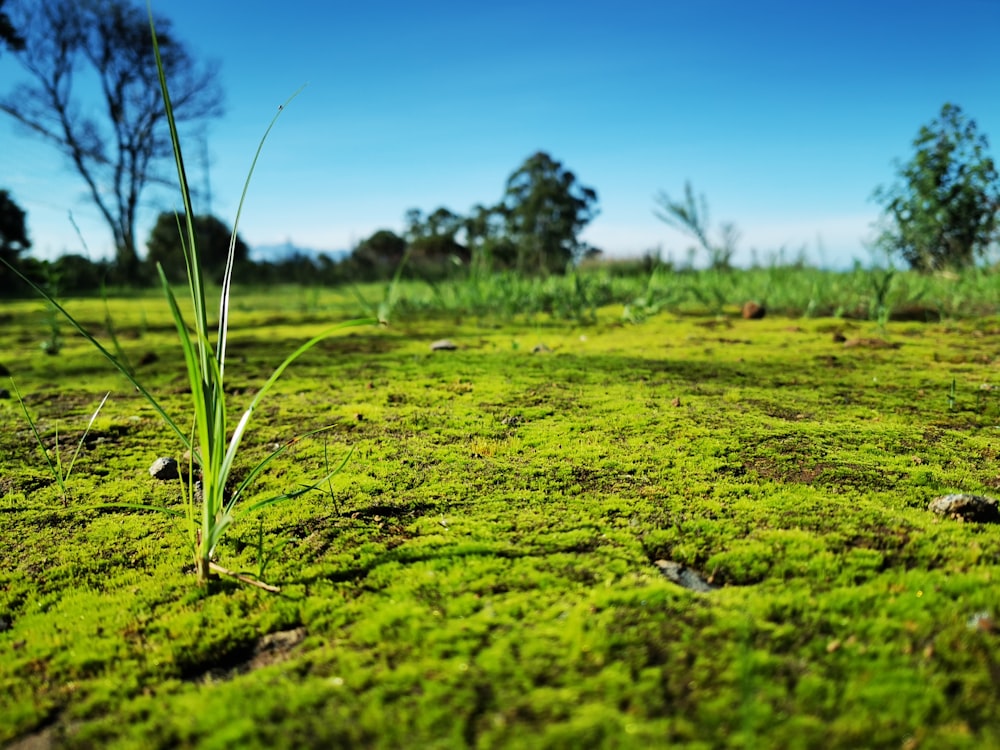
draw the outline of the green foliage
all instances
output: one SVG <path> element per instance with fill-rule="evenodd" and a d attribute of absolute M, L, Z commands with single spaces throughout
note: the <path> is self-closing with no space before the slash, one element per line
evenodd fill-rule
<path fill-rule="evenodd" d="M 76 448 L 65 469 L 63 465 L 62 453 L 60 449 L 58 427 L 54 431 L 53 442 L 54 446 L 50 451 L 46 446 L 35 420 L 33 420 L 16 385 L 12 377 L 10 381 L 18 402 L 42 453 L 50 472 L 60 488 L 64 506 L 69 501 L 69 493 L 67 485 L 77 460 L 85 443 L 88 434 L 111 393 L 106 393 L 90 418 L 85 429 L 82 434 Z"/>
<path fill-rule="evenodd" d="M 690 182 L 685 182 L 684 199 L 676 202 L 663 190 L 654 199 L 660 210 L 654 210 L 654 214 L 662 221 L 696 239 L 700 247 L 706 254 L 709 268 L 715 270 L 725 270 L 731 268 L 731 262 L 739 240 L 740 234 L 734 223 L 727 222 L 720 225 L 717 233 L 718 239 L 710 239 L 711 228 L 707 202 L 703 194 L 696 199 Z"/>
<path fill-rule="evenodd" d="M 538 152 L 527 159 L 507 180 L 504 197 L 498 205 L 489 207 L 477 203 L 465 218 L 442 206 L 425 217 L 421 209 L 410 209 L 406 215 L 405 239 L 410 251 L 409 263 L 417 274 L 426 277 L 448 276 L 451 269 L 468 268 L 471 275 L 479 278 L 491 272 L 513 269 L 528 276 L 564 273 L 569 265 L 599 251 L 589 247 L 579 239 L 580 232 L 597 214 L 597 194 L 593 189 L 580 184 L 574 174 L 544 152 Z"/>
<path fill-rule="evenodd" d="M 898 166 L 898 183 L 877 188 L 873 198 L 883 206 L 889 226 L 879 236 L 876 245 L 888 253 L 900 255 L 914 270 L 928 271 L 969 267 L 983 257 L 996 238 L 1000 213 L 1000 184 L 995 163 L 989 155 L 987 137 L 978 132 L 976 121 L 966 117 L 957 105 L 945 103 L 937 119 L 922 127 L 913 142 L 915 153 L 911 161 Z"/>
<path fill-rule="evenodd" d="M 370 279 L 377 278 L 386 278 L 392 275 L 401 262 L 406 253 L 407 243 L 405 239 L 389 230 L 378 230 L 369 237 L 359 243 L 351 252 L 350 261 L 357 269 L 362 278 Z"/>
<path fill-rule="evenodd" d="M 872 297 L 869 309 L 869 319 L 878 321 L 880 328 L 884 330 L 891 314 L 890 294 L 895 276 L 895 268 L 886 270 L 874 269 L 870 271 L 872 291 Z"/>
<path fill-rule="evenodd" d="M 504 218 L 507 237 L 516 249 L 516 269 L 522 273 L 537 274 L 562 273 L 570 263 L 579 260 L 588 248 L 579 238 L 580 231 L 597 215 L 597 194 L 594 189 L 581 185 L 574 174 L 545 152 L 538 152 L 531 156 L 508 178 L 505 193 L 499 210 Z"/>
<path fill-rule="evenodd" d="M 25 212 L 15 203 L 8 190 L 0 190 L 0 258 L 10 265 L 18 265 L 20 254 L 31 247 L 31 243 L 27 231 L 25 220 Z M 7 272 L 5 268 L 0 267 L 0 289 L 6 290 L 12 286 L 13 276 Z"/>
<path fill-rule="evenodd" d="M 487 207 L 477 203 L 472 208 L 468 216 L 463 219 L 462 226 L 466 243 L 471 255 L 472 274 L 480 276 L 494 271 L 513 268 L 517 258 L 517 249 L 513 241 L 505 233 L 504 213 L 499 206 Z"/>
<path fill-rule="evenodd" d="M 203 273 L 218 284 L 222 282 L 231 253 L 234 268 L 241 269 L 248 259 L 249 249 L 240 237 L 232 232 L 221 219 L 210 215 L 195 215 L 193 222 L 199 257 Z M 187 266 L 181 229 L 186 223 L 186 215 L 163 211 L 158 217 L 147 242 L 147 262 L 154 268 L 158 265 L 162 267 L 168 279 L 173 283 L 184 282 L 187 277 Z"/>
<path fill-rule="evenodd" d="M 420 276 L 426 278 L 438 278 L 448 275 L 450 271 L 467 267 L 471 257 L 469 249 L 456 240 L 457 233 L 463 229 L 464 218 L 441 206 L 425 218 L 419 209 L 410 209 L 406 215 L 407 228 L 404 235 L 408 245 L 408 265 Z"/>
<path fill-rule="evenodd" d="M 65 254 L 52 261 L 52 272 L 57 275 L 60 281 L 60 287 L 64 294 L 92 294 L 100 290 L 111 270 L 108 262 L 104 261 L 93 262 L 85 256 L 77 254 Z"/>
<path fill-rule="evenodd" d="M 471 258 L 470 254 L 467 248 L 456 241 L 453 237 L 441 234 L 417 238 L 409 243 L 409 265 L 419 275 L 425 278 L 434 278 L 448 275 L 449 271 L 466 268 Z"/>
<path fill-rule="evenodd" d="M 46 297 L 44 308 L 44 317 L 46 332 L 46 337 L 41 343 L 41 348 L 46 354 L 54 356 L 59 354 L 63 346 L 63 340 L 61 327 L 62 317 L 57 305 L 53 301 L 61 298 L 63 291 L 61 269 L 57 264 L 49 261 L 43 261 L 38 264 L 37 269 Z M 15 270 L 14 276 L 20 275 L 21 270 Z M 11 265 L 12 270 L 17 268 Z"/>
<path fill-rule="evenodd" d="M 445 207 L 440 207 L 425 217 L 420 209 L 414 208 L 407 211 L 405 217 L 406 222 L 405 239 L 409 242 L 429 237 L 441 236 L 454 238 L 456 234 L 462 227 L 463 218 Z"/>
<path fill-rule="evenodd" d="M 14 263 L 20 254 L 32 246 L 28 236 L 25 220 L 25 212 L 15 203 L 8 190 L 0 190 L 0 256 L 9 262 Z"/>
<path fill-rule="evenodd" d="M 398 293 L 400 314 L 404 317 L 450 314 L 516 319 L 549 314 L 565 320 L 583 321 L 592 318 L 592 309 L 621 304 L 621 317 L 631 322 L 641 322 L 658 313 L 736 315 L 747 300 L 763 302 L 769 314 L 883 321 L 902 320 L 936 321 L 945 318 L 967 319 L 1000 311 L 1000 290 L 986 271 L 972 268 L 955 278 L 931 277 L 917 273 L 856 267 L 846 272 L 791 266 L 748 269 L 677 269 L 668 261 L 649 259 L 645 262 L 625 261 L 590 262 L 561 276 L 532 277 L 512 272 L 475 273 L 430 283 L 415 281 L 404 283 Z"/>

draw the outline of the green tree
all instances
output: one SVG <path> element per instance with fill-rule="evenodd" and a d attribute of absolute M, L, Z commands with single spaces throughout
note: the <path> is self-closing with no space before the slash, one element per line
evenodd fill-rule
<path fill-rule="evenodd" d="M 898 182 L 888 187 L 881 186 L 875 190 L 873 198 L 884 207 L 884 227 L 875 244 L 891 255 L 899 255 L 914 269 L 925 271 L 971 266 L 983 256 L 997 237 L 1000 190 L 997 171 L 993 159 L 988 156 L 988 144 L 986 136 L 978 132 L 975 121 L 964 116 L 960 107 L 946 102 L 936 120 L 921 128 L 913 143 L 916 152 L 909 162 L 897 165 Z"/>
<path fill-rule="evenodd" d="M 224 276 L 231 240 L 234 244 L 234 265 L 248 262 L 249 248 L 237 234 L 234 239 L 230 228 L 217 217 L 209 215 L 194 216 L 197 246 L 203 272 L 219 283 Z M 187 268 L 184 256 L 184 248 L 179 226 L 184 226 L 185 216 L 165 211 L 159 215 L 147 242 L 147 261 L 150 265 L 161 264 L 170 282 L 179 283 L 187 279 Z"/>
<path fill-rule="evenodd" d="M 563 272 L 569 263 L 579 259 L 587 251 L 587 245 L 579 240 L 580 231 L 598 214 L 596 191 L 579 183 L 575 175 L 546 153 L 537 152 L 526 160 L 507 180 L 505 195 L 498 209 L 504 217 L 507 236 L 516 249 L 516 266 L 519 271 L 533 273 Z"/>
<path fill-rule="evenodd" d="M 362 276 L 369 278 L 384 278 L 390 276 L 402 260 L 406 252 L 407 246 L 406 240 L 389 230 L 382 229 L 377 231 L 361 242 L 352 250 L 349 260 Z"/>
<path fill-rule="evenodd" d="M 431 236 L 443 236 L 454 237 L 461 227 L 462 223 L 462 217 L 445 207 L 440 207 L 427 216 L 426 221 L 427 234 Z"/>
<path fill-rule="evenodd" d="M 653 212 L 660 220 L 695 239 L 702 250 L 706 253 L 709 267 L 718 270 L 730 270 L 732 258 L 736 251 L 740 233 L 735 224 L 728 222 L 719 225 L 716 241 L 712 239 L 707 201 L 703 193 L 696 200 L 691 183 L 686 181 L 683 200 L 673 200 L 665 191 L 660 191 L 654 199 L 659 209 Z M 691 249 L 692 256 L 698 249 Z"/>
<path fill-rule="evenodd" d="M 0 257 L 12 264 L 16 262 L 20 253 L 30 248 L 31 244 L 27 234 L 26 223 L 26 213 L 15 203 L 8 190 L 0 190 Z"/>
<path fill-rule="evenodd" d="M 470 253 L 473 270 L 477 272 L 488 272 L 499 269 L 513 268 L 517 260 L 517 249 L 506 233 L 504 214 L 500 206 L 488 207 L 476 203 L 468 216 L 463 219 L 462 226 L 466 245 Z"/>
<path fill-rule="evenodd" d="M 7 190 L 0 190 L 0 258 L 6 263 L 18 267 L 20 254 L 31 247 L 31 243 L 28 237 L 25 219 L 25 213 L 15 202 Z M 0 288 L 6 290 L 11 289 L 15 283 L 15 277 L 6 265 L 0 264 Z"/>
<path fill-rule="evenodd" d="M 50 275 L 59 279 L 59 291 L 64 294 L 91 294 L 100 289 L 109 270 L 109 263 L 105 261 L 92 262 L 89 258 L 79 254 L 71 253 L 62 255 L 54 260 L 51 265 Z"/>
<path fill-rule="evenodd" d="M 410 242 L 433 236 L 445 236 L 454 237 L 463 226 L 463 217 L 442 206 L 425 216 L 420 208 L 412 208 L 406 211 L 404 221 L 406 226 L 403 237 Z"/>
<path fill-rule="evenodd" d="M 426 221 L 422 210 L 418 208 L 412 208 L 407 210 L 404 216 L 405 227 L 403 235 L 404 239 L 408 241 L 424 236 L 427 231 Z"/>
<path fill-rule="evenodd" d="M 457 242 L 456 235 L 463 227 L 464 218 L 445 207 L 440 207 L 425 217 L 419 209 L 410 209 L 405 216 L 407 226 L 404 237 L 408 244 L 410 254 L 409 262 L 420 274 L 439 276 L 455 265 L 466 265 L 471 257 L 468 248 Z"/>
<path fill-rule="evenodd" d="M 87 185 L 88 193 L 113 234 L 117 271 L 124 281 L 134 279 L 139 269 L 135 229 L 141 194 L 149 184 L 174 185 L 157 168 L 162 163 L 172 163 L 172 148 L 167 128 L 146 10 L 128 0 L 20 0 L 13 5 L 14 24 L 25 40 L 24 48 L 15 55 L 28 77 L 0 99 L 0 109 L 60 151 Z M 174 113 L 179 124 L 197 127 L 221 113 L 221 94 L 214 67 L 198 65 L 171 29 L 168 19 L 156 18 L 156 27 L 166 75 L 170 82 Z M 79 99 L 77 81 L 96 82 L 100 100 L 96 103 Z"/>
<path fill-rule="evenodd" d="M 480 204 L 475 204 L 468 215 L 462 219 L 462 228 L 464 232 L 466 245 L 474 252 L 494 233 L 493 229 L 496 225 L 494 219 L 503 218 L 492 208 L 488 208 Z"/>

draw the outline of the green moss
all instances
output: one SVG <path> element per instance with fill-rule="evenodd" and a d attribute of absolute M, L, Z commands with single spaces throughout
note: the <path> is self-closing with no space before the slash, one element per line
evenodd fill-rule
<path fill-rule="evenodd" d="M 259 497 L 315 480 L 353 450 L 345 470 L 325 487 L 236 528 L 219 549 L 219 564 L 281 584 L 280 596 L 222 580 L 210 591 L 197 590 L 181 526 L 161 514 L 98 506 L 126 501 L 180 508 L 180 483 L 156 483 L 146 472 L 154 457 L 181 453 L 149 408 L 74 338 L 56 358 L 41 353 L 42 322 L 20 316 L 25 306 L 9 303 L 1 350 L 44 434 L 73 444 L 103 392 L 113 391 L 74 471 L 65 504 L 14 401 L 0 401 L 0 619 L 0 743 L 42 732 L 54 745 L 70 747 L 474 746 L 479 747 L 978 747 L 999 745 L 1000 642 L 994 591 L 1000 568 L 998 529 L 942 520 L 926 511 L 930 498 L 952 491 L 995 493 L 1000 485 L 995 435 L 1000 403 L 991 391 L 997 321 L 853 328 L 851 337 L 888 336 L 895 350 L 833 342 L 831 320 L 655 318 L 632 328 L 614 322 L 620 310 L 598 310 L 598 324 L 573 329 L 538 317 L 528 326 L 426 320 L 334 338 L 297 363 L 261 409 L 237 471 L 246 471 L 276 444 L 326 424 L 330 431 L 292 445 L 257 482 Z M 228 375 L 234 414 L 295 343 L 352 313 L 337 296 L 317 296 L 312 311 L 262 295 L 238 298 Z M 143 378 L 185 424 L 184 374 L 165 314 L 152 299 L 111 300 L 123 345 Z M 654 563 L 662 558 L 694 569 L 717 588 L 700 595 L 669 582 Z M 103 303 L 81 301 L 71 308 L 96 325 L 103 321 Z M 431 353 L 429 343 L 447 336 L 459 350 Z"/>

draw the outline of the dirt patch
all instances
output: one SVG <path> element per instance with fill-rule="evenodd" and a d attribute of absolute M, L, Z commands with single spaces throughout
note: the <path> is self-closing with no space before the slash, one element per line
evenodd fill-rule
<path fill-rule="evenodd" d="M 295 647 L 299 645 L 306 637 L 306 630 L 302 626 L 293 629 L 267 634 L 253 643 L 246 646 L 234 649 L 219 660 L 208 664 L 190 665 L 184 669 L 182 675 L 185 680 L 197 682 L 215 682 L 228 680 L 240 675 L 286 660 Z"/>

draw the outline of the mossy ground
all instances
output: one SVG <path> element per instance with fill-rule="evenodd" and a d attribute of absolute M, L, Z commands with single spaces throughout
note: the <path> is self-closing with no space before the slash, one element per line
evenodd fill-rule
<path fill-rule="evenodd" d="M 0 743 L 88 747 L 1000 747 L 1000 528 L 941 520 L 926 509 L 934 496 L 956 491 L 990 493 L 1000 488 L 998 453 L 1000 321 L 875 326 L 830 320 L 653 317 L 640 326 L 619 324 L 621 308 L 600 310 L 596 325 L 408 320 L 331 339 L 293 366 L 255 418 L 243 463 L 248 468 L 278 443 L 325 424 L 332 430 L 294 445 L 260 480 L 261 493 L 306 484 L 355 451 L 330 488 L 268 510 L 259 520 L 236 528 L 221 548 L 219 563 L 281 585 L 279 596 L 225 580 L 199 591 L 182 529 L 170 517 L 99 505 L 135 501 L 180 507 L 180 486 L 153 481 L 146 470 L 155 457 L 182 452 L 155 414 L 85 342 L 68 334 L 58 357 L 40 353 L 46 331 L 38 303 L 5 304 L 1 352 L 42 432 L 70 451 L 104 392 L 112 392 L 62 498 L 14 399 L 0 403 Z M 258 295 L 238 300 L 227 374 L 234 415 L 297 342 L 352 314 L 336 305 Z M 111 301 L 120 342 L 145 383 L 176 413 L 184 414 L 186 382 L 179 350 L 160 300 Z M 654 563 L 663 558 L 699 571 L 716 589 L 700 595 L 668 581 Z M 94 327 L 104 320 L 103 302 L 69 305 Z M 431 353 L 429 343 L 447 336 L 459 350 Z M 863 341 L 855 347 L 834 340 L 834 330 Z"/>

